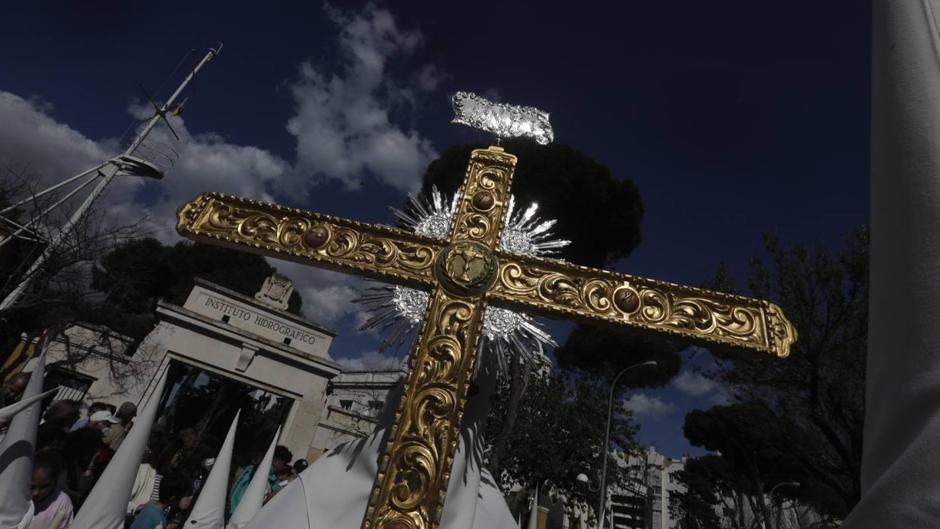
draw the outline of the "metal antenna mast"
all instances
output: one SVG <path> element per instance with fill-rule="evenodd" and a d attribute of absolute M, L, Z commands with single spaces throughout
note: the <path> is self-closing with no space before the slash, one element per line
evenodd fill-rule
<path fill-rule="evenodd" d="M 167 113 L 175 101 L 200 70 L 221 51 L 222 42 L 215 48 L 211 48 L 202 59 L 190 72 L 165 103 L 159 105 L 151 99 L 154 110 L 154 114 L 141 129 L 124 152 L 94 167 L 27 198 L 0 210 L 1 215 L 84 177 L 92 176 L 52 205 L 41 212 L 38 217 L 23 225 L 7 220 L 17 228 L 10 236 L 0 242 L 0 247 L 25 232 L 38 220 L 79 192 L 100 177 L 98 183 L 62 227 L 51 238 L 41 254 L 31 265 L 19 283 L 0 303 L 0 311 L 10 309 L 21 297 L 33 278 L 62 242 L 67 237 L 100 195 L 117 175 L 140 176 L 161 179 L 164 173 L 157 160 L 147 160 L 148 157 L 161 156 L 169 160 L 169 156 L 163 153 L 151 153 L 147 156 L 145 141 L 159 121 L 163 120 L 175 137 L 176 135 L 166 118 Z"/>

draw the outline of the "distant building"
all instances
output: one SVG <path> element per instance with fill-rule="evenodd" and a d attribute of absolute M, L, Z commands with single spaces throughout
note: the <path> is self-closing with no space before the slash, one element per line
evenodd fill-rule
<path fill-rule="evenodd" d="M 675 507 L 686 487 L 679 480 L 677 474 L 683 470 L 689 458 L 671 458 L 659 453 L 651 446 L 642 454 L 630 456 L 629 461 L 630 474 L 641 476 L 641 481 L 648 486 L 649 522 L 648 529 L 674 529 L 681 526 L 680 520 L 673 517 L 670 507 Z M 771 498 L 765 496 L 764 500 L 771 509 L 774 526 L 780 529 L 794 529 L 812 526 L 819 523 L 821 519 L 811 507 L 790 500 L 774 503 Z M 751 505 L 748 501 L 740 502 L 731 497 L 722 497 L 722 503 L 714 508 L 723 527 L 738 527 L 742 519 L 747 526 L 760 527 L 760 520 L 751 509 Z M 635 527 L 631 525 L 617 526 L 615 522 L 614 527 Z"/>
<path fill-rule="evenodd" d="M 313 442 L 324 407 L 327 383 L 341 373 L 341 367 L 329 357 L 329 348 L 335 333 L 322 325 L 285 311 L 286 301 L 293 288 L 288 279 L 277 275 L 268 278 L 256 296 L 248 297 L 199 278 L 182 306 L 160 301 L 156 309 L 157 325 L 140 343 L 101 327 L 82 324 L 71 327 L 48 349 L 53 381 L 68 388 L 60 397 L 117 404 L 123 401 L 139 402 L 148 399 L 157 378 L 167 372 L 169 389 L 164 405 L 180 412 L 178 421 L 203 432 L 225 427 L 229 419 L 219 420 L 223 414 L 234 416 L 236 406 L 249 406 L 256 412 L 259 430 L 273 435 L 273 429 L 282 425 L 281 442 L 297 455 L 311 460 L 330 447 Z M 202 408 L 190 409 L 198 403 Z"/>
<path fill-rule="evenodd" d="M 660 453 L 651 445 L 641 456 L 630 456 L 630 468 L 641 469 L 644 482 L 649 487 L 650 509 L 650 529 L 673 529 L 678 526 L 678 521 L 672 518 L 669 507 L 671 503 L 676 501 L 676 494 L 684 492 L 685 488 L 676 478 L 676 474 L 685 467 L 686 458 L 671 458 Z"/>
<path fill-rule="evenodd" d="M 77 321 L 55 337 L 47 346 L 47 371 L 45 385 L 50 388 L 59 387 L 55 400 L 63 399 L 114 402 L 120 403 L 126 400 L 137 400 L 140 395 L 141 382 L 146 382 L 154 366 L 132 356 L 139 341 L 103 326 Z"/>
<path fill-rule="evenodd" d="M 124 401 L 140 402 L 149 398 L 157 377 L 167 373 L 168 381 L 164 413 L 173 406 L 196 408 L 177 413 L 179 421 L 202 430 L 211 430 L 219 422 L 224 429 L 230 419 L 219 419 L 224 411 L 233 416 L 235 407 L 250 407 L 256 416 L 256 426 L 261 434 L 282 425 L 281 441 L 297 456 L 313 460 L 327 450 L 372 433 L 390 392 L 404 374 L 402 370 L 348 371 L 332 360 L 328 352 L 335 333 L 327 327 L 285 311 L 293 286 L 288 278 L 276 274 L 266 279 L 258 293 L 251 298 L 199 278 L 182 306 L 160 301 L 156 309 L 157 325 L 140 341 L 101 326 L 78 322 L 59 334 L 47 349 L 47 387 L 60 387 L 56 398 L 82 401 L 86 406 L 99 400 L 117 406 Z M 6 362 L 31 371 L 26 359 L 34 353 L 35 341 L 24 339 Z"/>
<path fill-rule="evenodd" d="M 625 471 L 625 478 L 620 482 L 609 482 L 607 503 L 605 509 L 605 522 L 602 528 L 627 529 L 676 529 L 679 522 L 671 517 L 668 506 L 670 501 L 674 501 L 675 495 L 684 491 L 684 487 L 676 479 L 675 474 L 684 468 L 686 458 L 670 458 L 660 453 L 652 446 L 642 452 L 631 455 L 619 452 L 611 452 L 608 465 L 615 464 Z M 576 521 L 555 526 L 548 524 L 544 529 L 590 529 L 595 527 L 588 523 L 587 513 L 573 513 Z"/>
<path fill-rule="evenodd" d="M 402 370 L 389 370 L 385 371 L 345 371 L 328 382 L 326 390 L 326 403 L 323 409 L 314 441 L 315 446 L 331 447 L 369 435 L 374 429 L 377 423 L 377 418 L 385 406 L 389 392 L 393 389 L 404 374 Z"/>

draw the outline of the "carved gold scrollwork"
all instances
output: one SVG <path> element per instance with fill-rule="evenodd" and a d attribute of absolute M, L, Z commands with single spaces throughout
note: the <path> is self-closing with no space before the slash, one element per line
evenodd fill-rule
<path fill-rule="evenodd" d="M 474 239 L 483 239 L 487 233 L 491 231 L 491 224 L 489 220 L 485 215 L 477 214 L 472 214 L 467 217 L 465 224 L 467 238 Z"/>
<path fill-rule="evenodd" d="M 798 336 L 796 330 L 785 317 L 782 310 L 778 305 L 767 302 L 766 307 L 767 326 L 770 330 L 769 337 L 773 344 L 784 344 L 777 347 L 785 347 L 789 350 L 789 345 L 795 342 Z"/>
<path fill-rule="evenodd" d="M 496 189 L 498 183 L 504 179 L 504 175 L 502 171 L 491 169 L 482 169 L 479 178 L 479 187 L 483 189 L 490 190 Z"/>
<path fill-rule="evenodd" d="M 786 357 L 796 336 L 795 331 L 779 310 L 770 304 L 753 299 L 581 267 L 555 260 L 498 254 L 500 266 L 496 282 L 487 294 L 487 299 L 551 314 L 564 314 L 590 320 L 599 320 L 680 335 L 691 338 L 764 351 Z"/>
<path fill-rule="evenodd" d="M 181 209 L 178 215 L 178 232 L 193 238 L 211 241 L 215 240 L 263 253 L 273 253 L 307 262 L 314 261 L 329 267 L 347 269 L 382 279 L 402 280 L 413 284 L 433 286 L 433 263 L 441 247 L 441 242 L 391 228 L 370 225 L 219 194 L 210 193 L 201 195 Z"/>
<path fill-rule="evenodd" d="M 415 523 L 414 527 L 424 529 L 435 526 L 442 507 L 456 446 L 462 412 L 473 367 L 482 323 L 482 304 L 479 299 L 469 300 L 452 297 L 441 289 L 436 289 L 430 303 L 428 315 L 410 358 L 410 369 L 405 382 L 405 393 L 398 410 L 398 423 L 389 438 L 383 461 L 370 502 L 370 515 L 363 527 L 388 528 L 397 523 Z"/>
<path fill-rule="evenodd" d="M 347 229 L 335 229 L 325 252 L 329 256 L 336 258 L 346 258 L 362 262 L 366 260 L 361 254 L 356 253 L 360 246 L 359 239 L 359 233 L 353 230 Z"/>
<path fill-rule="evenodd" d="M 610 284 L 601 280 L 587 280 L 581 288 L 581 299 L 584 299 L 587 306 L 592 310 L 596 312 L 605 312 L 611 309 L 612 303 L 612 289 Z"/>
<path fill-rule="evenodd" d="M 473 151 L 450 231 L 450 244 L 439 252 L 435 268 L 439 285 L 432 295 L 425 321 L 412 353 L 397 424 L 391 432 L 373 490 L 364 525 L 365 529 L 419 528 L 426 529 L 436 528 L 442 511 L 454 456 L 458 442 L 459 429 L 482 326 L 483 304 L 479 296 L 492 282 L 498 266 L 491 250 L 499 242 L 515 158 L 498 149 Z"/>
<path fill-rule="evenodd" d="M 669 314 L 670 302 L 665 292 L 654 289 L 643 289 L 640 293 L 641 308 L 638 315 L 639 318 L 653 324 L 658 324 L 665 320 Z"/>
<path fill-rule="evenodd" d="M 278 244 L 287 247 L 293 247 L 299 245 L 305 233 L 310 228 L 310 222 L 302 218 L 293 217 L 287 219 L 279 224 L 276 231 L 276 237 Z"/>
<path fill-rule="evenodd" d="M 504 215 L 509 199 L 509 189 L 516 160 L 515 156 L 505 153 L 498 149 L 491 148 L 473 151 L 454 217 L 450 237 L 452 241 L 470 239 L 492 247 L 496 245 L 505 220 Z"/>

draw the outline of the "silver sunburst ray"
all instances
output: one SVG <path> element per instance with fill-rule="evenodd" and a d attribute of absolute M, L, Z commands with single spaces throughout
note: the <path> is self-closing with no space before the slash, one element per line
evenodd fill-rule
<path fill-rule="evenodd" d="M 406 287 L 382 285 L 368 288 L 364 294 L 355 300 L 367 307 L 371 316 L 361 325 L 361 329 L 375 329 L 385 334 L 383 349 L 399 346 L 412 338 L 425 313 L 430 293 Z M 482 347 L 491 347 L 496 354 L 501 372 L 508 375 L 511 358 L 519 358 L 530 364 L 543 355 L 544 346 L 557 344 L 538 322 L 528 315 L 499 307 L 487 307 L 484 318 Z M 537 214 L 538 205 L 534 203 L 524 210 L 516 211 L 516 197 L 510 196 L 506 225 L 501 235 L 500 246 L 502 250 L 523 255 L 551 255 L 570 244 L 567 240 L 555 238 L 551 230 L 557 221 L 540 219 Z M 406 210 L 392 209 L 404 228 L 419 234 L 439 238 L 447 236 L 453 214 L 456 209 L 456 195 L 449 200 L 434 187 L 429 196 L 410 195 Z"/>

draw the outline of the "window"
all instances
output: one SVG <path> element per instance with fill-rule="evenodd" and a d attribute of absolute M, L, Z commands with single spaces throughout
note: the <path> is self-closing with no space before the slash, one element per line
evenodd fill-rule
<path fill-rule="evenodd" d="M 384 404 L 384 401 L 378 400 L 371 400 L 370 403 L 370 407 L 374 410 L 379 411 L 383 408 Z"/>
<path fill-rule="evenodd" d="M 353 402 L 352 400 L 342 399 L 344 400 L 340 400 L 340 404 L 341 408 L 346 410 L 350 410 Z"/>
<path fill-rule="evenodd" d="M 69 399 L 78 400 L 83 400 L 88 390 L 95 379 L 78 373 L 56 367 L 52 367 L 47 370 L 43 386 L 47 389 L 60 388 L 54 399 L 57 400 Z"/>

